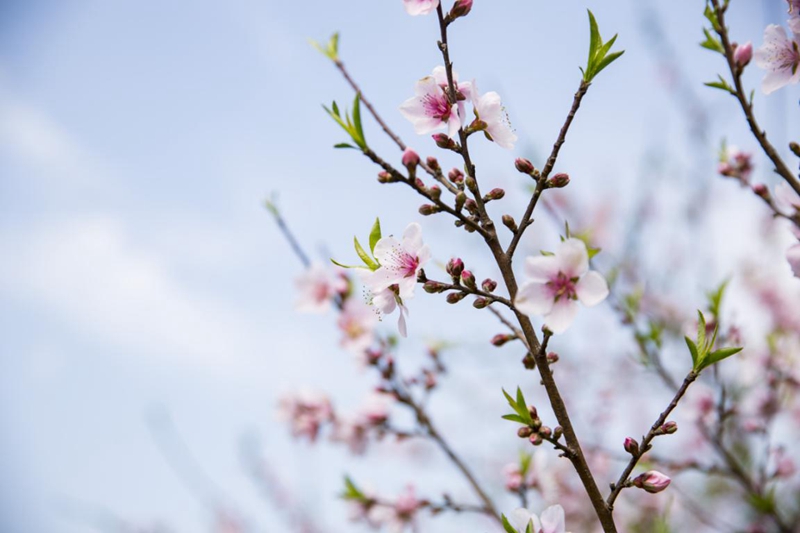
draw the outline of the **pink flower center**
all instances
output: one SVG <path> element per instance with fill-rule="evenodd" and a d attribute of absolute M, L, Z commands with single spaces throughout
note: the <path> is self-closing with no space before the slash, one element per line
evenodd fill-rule
<path fill-rule="evenodd" d="M 563 272 L 559 271 L 558 275 L 546 283 L 547 287 L 550 289 L 552 297 L 557 301 L 562 298 L 571 299 L 576 299 L 577 295 L 575 286 L 578 278 L 568 278 Z"/>
<path fill-rule="evenodd" d="M 451 116 L 452 110 L 449 102 L 444 94 L 437 95 L 427 94 L 422 99 L 423 108 L 426 114 L 430 117 L 435 118 L 443 122 L 447 122 Z"/>
<path fill-rule="evenodd" d="M 391 256 L 391 263 L 383 266 L 391 271 L 401 275 L 404 278 L 415 276 L 419 265 L 419 257 L 410 254 L 403 250 L 398 248 L 393 248 Z"/>

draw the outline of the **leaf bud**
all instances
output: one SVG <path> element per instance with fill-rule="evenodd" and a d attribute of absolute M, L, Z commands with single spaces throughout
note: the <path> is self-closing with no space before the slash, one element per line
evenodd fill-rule
<path fill-rule="evenodd" d="M 450 304 L 454 304 L 458 303 L 466 297 L 466 293 L 456 292 L 452 292 L 447 295 L 446 301 Z"/>
<path fill-rule="evenodd" d="M 473 307 L 477 309 L 483 309 L 489 306 L 490 304 L 491 303 L 489 299 L 483 297 L 479 297 L 475 299 L 473 303 Z"/>
<path fill-rule="evenodd" d="M 517 232 L 518 228 L 517 224 L 512 216 L 508 214 L 502 215 L 502 223 L 511 231 L 515 233 Z"/>

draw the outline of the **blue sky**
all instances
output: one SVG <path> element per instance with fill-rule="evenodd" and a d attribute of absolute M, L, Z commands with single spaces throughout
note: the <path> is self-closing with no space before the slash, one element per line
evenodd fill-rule
<path fill-rule="evenodd" d="M 438 64 L 433 18 L 406 18 L 400 1 L 311 2 L 178 0 L 161 1 L 39 0 L 4 3 L 0 11 L 0 238 L 5 254 L 0 266 L 0 360 L 1 502 L 14 502 L 13 511 L 0 508 L 2 520 L 17 521 L 13 531 L 94 532 L 85 510 L 101 508 L 137 523 L 168 522 L 179 531 L 208 530 L 208 512 L 164 460 L 147 420 L 168 412 L 198 462 L 219 487 L 220 498 L 244 510 L 265 531 L 276 519 L 244 473 L 239 455 L 242 435 L 255 435 L 283 474 L 291 477 L 313 507 L 344 531 L 344 512 L 333 499 L 345 462 L 340 453 L 294 447 L 272 414 L 277 394 L 307 383 L 333 390 L 345 402 L 355 403 L 369 384 L 340 349 L 329 317 L 301 317 L 291 313 L 292 280 L 299 267 L 261 205 L 273 191 L 298 236 L 317 257 L 348 257 L 351 235 L 366 233 L 376 214 L 395 233 L 416 217 L 417 200 L 405 191 L 377 186 L 374 169 L 354 153 L 330 149 L 343 135 L 324 115 L 319 104 L 352 99 L 348 87 L 306 41 L 342 31 L 341 55 L 371 99 L 410 145 L 431 152 L 430 140 L 417 137 L 395 109 L 413 90 L 413 83 Z M 733 101 L 701 86 L 721 69 L 719 59 L 699 49 L 702 2 L 553 2 L 522 0 L 477 1 L 473 14 L 454 31 L 452 47 L 461 78 L 476 78 L 482 90 L 500 91 L 521 140 L 514 154 L 540 158 L 551 143 L 573 96 L 587 44 L 586 7 L 593 8 L 606 37 L 618 31 L 626 55 L 595 82 L 560 161 L 587 198 L 607 198 L 609 191 L 638 191 L 644 154 L 655 151 L 668 161 L 680 186 L 701 187 L 688 177 L 713 175 L 713 150 L 696 166 L 685 114 L 670 95 L 670 81 L 643 17 L 649 12 L 663 29 L 701 109 L 711 115 L 708 137 L 715 148 L 723 132 L 737 145 L 753 148 Z M 756 102 L 778 140 L 799 137 L 797 110 L 797 86 Z M 737 0 L 730 20 L 736 34 L 759 44 L 765 22 L 783 22 L 782 5 Z M 519 187 L 509 154 L 486 142 L 475 150 L 485 172 L 507 188 Z M 433 221 L 426 235 L 440 260 L 460 251 L 448 223 Z M 411 328 L 424 337 L 439 331 L 422 309 L 413 309 Z M 367 136 L 380 153 L 395 153 L 370 121 Z M 368 475 L 377 466 L 366 461 L 346 466 Z M 464 341 L 478 343 L 486 331 L 479 329 Z M 747 80 L 755 87 L 761 75 L 752 67 Z M 618 207 L 625 210 L 633 195 L 621 194 Z M 464 324 L 477 319 L 464 311 Z"/>

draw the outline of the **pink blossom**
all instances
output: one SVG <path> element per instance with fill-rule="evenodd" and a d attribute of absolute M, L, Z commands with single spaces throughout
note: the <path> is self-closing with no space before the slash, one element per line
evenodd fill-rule
<path fill-rule="evenodd" d="M 516 528 L 519 532 L 525 532 L 531 521 L 533 525 L 532 530 L 536 533 L 566 533 L 565 526 L 565 514 L 562 505 L 554 505 L 547 508 L 541 515 L 541 519 L 534 514 L 523 508 L 519 508 L 512 512 L 508 519 L 510 524 Z"/>
<path fill-rule="evenodd" d="M 389 408 L 392 402 L 392 398 L 388 394 L 373 393 L 366 398 L 359 412 L 358 417 L 364 425 L 373 426 L 378 426 L 385 423 L 389 416 Z"/>
<path fill-rule="evenodd" d="M 502 105 L 501 99 L 498 93 L 492 91 L 480 96 L 476 87 L 473 86 L 473 103 L 478 119 L 486 124 L 485 132 L 490 138 L 493 141 L 503 148 L 512 149 L 517 139 L 517 135 L 513 131 L 510 125 L 507 113 Z"/>
<path fill-rule="evenodd" d="M 788 249 L 786 255 L 788 261 L 791 267 L 795 277 L 800 278 L 800 243 L 798 243 Z"/>
<path fill-rule="evenodd" d="M 453 72 L 453 79 L 458 92 L 458 105 L 451 104 L 447 95 L 448 83 L 445 67 L 439 66 L 433 70 L 432 74 L 419 80 L 415 87 L 415 96 L 407 100 L 400 106 L 400 110 L 404 117 L 411 121 L 417 134 L 427 134 L 446 126 L 450 137 L 455 137 L 462 125 L 463 118 L 465 114 L 463 101 L 471 97 L 472 93 L 472 83 L 459 83 L 457 73 Z"/>
<path fill-rule="evenodd" d="M 796 34 L 800 34 L 800 0 L 788 0 L 789 6 L 789 10 L 790 18 L 788 24 L 791 30 Z"/>
<path fill-rule="evenodd" d="M 512 492 L 517 492 L 527 485 L 518 464 L 512 463 L 504 467 L 505 488 Z"/>
<path fill-rule="evenodd" d="M 725 149 L 723 153 L 718 167 L 718 171 L 721 175 L 738 179 L 742 185 L 747 185 L 753 170 L 752 159 L 752 154 L 740 150 L 734 146 L 730 146 Z"/>
<path fill-rule="evenodd" d="M 783 210 L 791 213 L 793 211 L 800 211 L 800 196 L 787 182 L 783 181 L 775 187 L 774 197 L 778 207 Z"/>
<path fill-rule="evenodd" d="M 650 493 L 658 493 L 666 489 L 671 482 L 670 478 L 664 474 L 654 470 L 638 475 L 633 481 L 633 485 Z"/>
<path fill-rule="evenodd" d="M 796 84 L 800 79 L 800 44 L 798 44 L 799 37 L 795 35 L 793 39 L 788 38 L 784 28 L 775 24 L 767 26 L 764 36 L 765 43 L 753 54 L 758 66 L 768 71 L 762 83 L 762 89 L 765 94 L 769 94 L 789 84 Z"/>
<path fill-rule="evenodd" d="M 736 64 L 740 67 L 744 67 L 748 65 L 752 59 L 753 53 L 753 49 L 752 42 L 749 41 L 741 45 L 737 46 L 734 52 L 734 60 Z"/>
<path fill-rule="evenodd" d="M 321 313 L 329 309 L 334 298 L 338 295 L 346 292 L 348 287 L 347 280 L 341 275 L 319 265 L 313 265 L 295 279 L 295 285 L 299 292 L 298 298 L 295 305 L 298 312 Z"/>
<path fill-rule="evenodd" d="M 345 303 L 336 323 L 343 334 L 340 345 L 355 355 L 359 356 L 370 347 L 374 339 L 374 330 L 379 320 L 373 309 L 362 301 L 355 298 L 348 298 Z"/>
<path fill-rule="evenodd" d="M 416 285 L 418 273 L 430 258 L 430 251 L 428 246 L 423 243 L 421 226 L 416 223 L 412 223 L 405 229 L 401 243 L 391 236 L 380 239 L 376 244 L 373 251 L 374 256 L 380 264 L 380 268 L 364 275 L 363 279 L 366 286 L 372 294 L 372 302 L 383 314 L 390 314 L 399 307 L 400 315 L 398 325 L 401 335 L 407 336 L 405 317 L 407 310 L 404 301 L 413 297 L 414 289 Z"/>
<path fill-rule="evenodd" d="M 413 16 L 422 15 L 426 15 L 437 8 L 439 4 L 439 0 L 403 0 L 404 6 L 408 14 Z"/>
<path fill-rule="evenodd" d="M 290 422 L 291 433 L 295 437 L 307 437 L 311 442 L 315 441 L 323 424 L 333 419 L 333 410 L 329 399 L 326 394 L 302 389 L 300 392 L 283 396 L 279 401 L 278 411 L 279 419 Z"/>
<path fill-rule="evenodd" d="M 597 305 L 607 297 L 609 290 L 605 278 L 595 271 L 590 271 L 588 253 L 584 242 L 575 238 L 570 238 L 560 243 L 554 255 L 526 258 L 525 270 L 529 280 L 522 285 L 515 299 L 515 303 L 519 310 L 527 314 L 544 316 L 546 327 L 554 333 L 562 333 L 570 326 L 578 310 L 577 300 L 587 306 Z"/>

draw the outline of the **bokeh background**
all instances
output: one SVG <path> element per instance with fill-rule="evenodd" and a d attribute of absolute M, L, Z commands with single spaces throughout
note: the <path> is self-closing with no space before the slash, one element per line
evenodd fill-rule
<path fill-rule="evenodd" d="M 396 107 L 412 94 L 414 82 L 439 64 L 434 18 L 405 16 L 400 0 L 329 2 L 170 0 L 3 0 L 0 4 L 0 422 L 0 530 L 12 532 L 124 531 L 139 526 L 176 531 L 208 531 L 218 527 L 221 508 L 242 517 L 255 532 L 280 529 L 281 513 L 249 474 L 250 458 L 262 457 L 299 503 L 334 531 L 354 531 L 336 495 L 345 471 L 397 492 L 411 476 L 421 484 L 460 485 L 435 450 L 382 446 L 368 459 L 350 459 L 344 451 L 297 445 L 274 415 L 278 395 L 308 385 L 329 390 L 342 405 L 356 405 L 372 381 L 339 346 L 333 318 L 294 314 L 292 281 L 301 268 L 262 205 L 275 194 L 283 215 L 307 250 L 322 263 L 332 256 L 349 261 L 353 234 L 365 236 L 378 214 L 387 233 L 398 233 L 417 216 L 418 200 L 403 188 L 377 185 L 374 168 L 354 152 L 332 150 L 343 135 L 320 107 L 332 100 L 351 102 L 352 93 L 331 65 L 306 42 L 341 31 L 341 57 L 397 132 L 421 153 L 434 153 L 430 138 L 416 138 Z M 522 212 L 525 187 L 512 167 L 513 156 L 525 155 L 540 163 L 560 127 L 578 82 L 588 40 L 585 8 L 593 8 L 605 37 L 617 32 L 626 55 L 595 82 L 571 133 L 558 169 L 572 174 L 571 195 L 613 223 L 604 226 L 608 250 L 625 248 L 625 229 L 640 216 L 641 198 L 658 190 L 657 209 L 673 223 L 638 242 L 644 262 L 660 272 L 665 290 L 695 296 L 732 271 L 732 263 L 752 252 L 743 241 L 763 208 L 746 192 L 713 176 L 721 137 L 748 150 L 756 148 L 732 99 L 701 85 L 723 69 L 718 57 L 700 48 L 703 2 L 478 0 L 471 16 L 452 30 L 453 55 L 460 75 L 502 95 L 520 140 L 512 155 L 486 142 L 474 149 L 484 177 L 509 191 L 507 212 Z M 491 481 L 517 445 L 496 418 L 503 406 L 497 390 L 519 383 L 517 355 L 501 356 L 486 343 L 498 326 L 470 308 L 452 310 L 421 295 L 411 306 L 409 353 L 417 353 L 425 340 L 445 338 L 456 341 L 451 387 L 431 408 L 442 415 L 458 446 Z M 797 85 L 765 98 L 757 91 L 757 110 L 777 146 L 800 137 Z M 730 20 L 735 38 L 759 45 L 765 24 L 785 21 L 783 0 L 734 0 Z M 478 246 L 446 219 L 427 220 L 426 237 L 440 262 L 458 253 L 480 265 Z M 579 350 L 615 324 L 612 312 L 601 309 L 580 315 L 574 338 L 559 345 Z M 532 251 L 556 241 L 558 227 L 545 221 L 525 245 Z M 400 158 L 371 120 L 366 120 L 367 138 L 380 154 Z M 598 358 L 627 349 L 619 334 L 610 334 Z M 689 200 L 711 197 L 725 217 L 705 218 L 706 203 Z M 760 158 L 757 179 L 775 182 Z M 762 74 L 752 66 L 746 80 L 755 88 Z M 696 262 L 670 262 L 673 253 L 693 256 Z"/>

